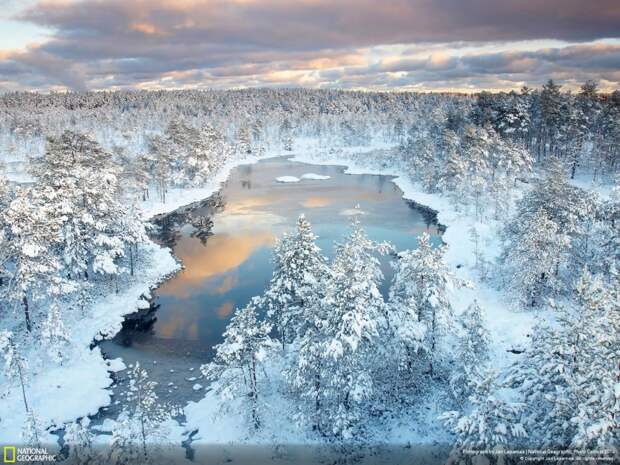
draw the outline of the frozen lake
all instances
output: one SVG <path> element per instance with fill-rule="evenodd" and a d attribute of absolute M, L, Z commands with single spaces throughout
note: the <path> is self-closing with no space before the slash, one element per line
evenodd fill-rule
<path fill-rule="evenodd" d="M 161 230 L 157 240 L 170 246 L 186 268 L 157 288 L 154 301 L 157 309 L 137 327 L 127 327 L 112 340 L 101 343 L 102 350 L 110 358 L 122 357 L 127 364 L 139 361 L 159 384 L 159 395 L 165 401 L 181 405 L 204 396 L 202 389 L 193 390 L 195 384 L 205 384 L 200 378 L 199 366 L 212 358 L 214 345 L 218 344 L 234 309 L 246 304 L 252 296 L 262 294 L 270 280 L 272 271 L 271 253 L 274 241 L 286 231 L 292 229 L 299 215 L 303 212 L 312 224 L 324 254 L 332 258 L 335 251 L 335 243 L 343 240 L 348 233 L 350 221 L 356 205 L 360 206 L 362 224 L 370 237 L 377 241 L 390 241 L 399 250 L 415 248 L 417 235 L 428 231 L 437 245 L 441 242 L 440 231 L 432 213 L 405 201 L 400 190 L 388 176 L 366 175 L 346 175 L 342 166 L 321 166 L 305 164 L 279 157 L 235 168 L 220 191 L 209 199 L 183 208 L 156 220 Z M 381 261 L 386 279 L 382 291 L 386 290 L 392 275 L 388 257 Z M 122 371 L 118 382 L 123 383 Z"/>

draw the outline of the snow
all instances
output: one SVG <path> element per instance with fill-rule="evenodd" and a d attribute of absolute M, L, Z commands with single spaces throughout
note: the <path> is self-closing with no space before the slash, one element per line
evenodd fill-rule
<path fill-rule="evenodd" d="M 293 176 L 281 176 L 276 178 L 276 181 L 280 183 L 295 183 L 300 182 L 300 178 Z"/>
<path fill-rule="evenodd" d="M 330 179 L 330 176 L 325 175 L 321 175 L 313 173 L 306 173 L 301 176 L 301 179 L 316 180 L 325 180 Z"/>
<path fill-rule="evenodd" d="M 197 383 L 193 385 L 192 388 L 194 391 L 198 391 L 202 389 L 204 387 L 201 384 Z"/>
<path fill-rule="evenodd" d="M 108 367 L 108 371 L 113 372 L 118 372 L 126 369 L 127 368 L 125 364 L 120 357 L 115 359 L 108 359 L 107 362 Z"/>
<path fill-rule="evenodd" d="M 67 322 L 69 333 L 75 335 L 75 350 L 61 366 L 50 365 L 33 377 L 28 393 L 31 406 L 45 425 L 58 425 L 97 412 L 99 408 L 110 405 L 111 393 L 107 388 L 112 384 L 110 373 L 126 369 L 121 359 L 105 360 L 99 348 L 90 349 L 91 341 L 113 336 L 120 330 L 124 315 L 138 309 L 148 308 L 148 302 L 142 298 L 166 276 L 178 270 L 179 266 L 168 250 L 152 243 L 143 246 L 143 255 L 149 257 L 149 265 L 141 267 L 136 280 L 118 294 L 110 293 L 100 298 L 79 321 Z M 443 239 L 448 246 L 445 260 L 457 277 L 475 283 L 475 289 L 460 288 L 450 290 L 450 301 L 458 315 L 475 299 L 485 311 L 486 325 L 490 334 L 491 365 L 500 370 L 520 356 L 507 352 L 514 347 L 526 347 L 534 321 L 534 314 L 515 310 L 506 296 L 479 279 L 473 267 L 474 261 L 473 245 L 469 239 L 469 231 L 474 226 L 480 235 L 481 250 L 487 260 L 493 260 L 499 254 L 498 223 L 490 220 L 478 221 L 471 215 L 456 209 L 446 197 L 425 193 L 420 186 L 403 177 L 397 168 L 388 168 L 374 165 L 372 153 L 377 147 L 349 149 L 333 153 L 318 152 L 314 146 L 297 144 L 301 152 L 293 155 L 291 160 L 316 165 L 345 165 L 347 174 L 375 174 L 395 176 L 392 181 L 403 191 L 403 197 L 436 210 L 439 222 L 447 227 Z M 207 386 L 205 398 L 186 407 L 186 433 L 198 429 L 194 439 L 197 443 L 222 444 L 248 441 L 245 419 L 237 416 L 222 416 L 219 411 L 220 399 Z M 165 203 L 151 199 L 141 206 L 147 216 L 161 214 L 205 198 L 216 192 L 234 167 L 279 154 L 270 152 L 261 157 L 231 161 L 204 188 L 170 189 Z M 441 441 L 449 436 L 436 420 L 439 412 L 432 411 L 432 404 L 420 407 L 421 417 L 414 422 L 409 418 L 395 418 L 385 440 L 392 443 Z M 267 444 L 304 442 L 308 440 L 284 414 L 279 394 L 264 400 L 274 407 L 269 409 L 270 417 L 264 421 L 272 426 L 267 433 L 252 437 L 250 442 Z M 8 396 L 0 400 L 0 435 L 6 443 L 19 442 L 24 417 L 23 407 L 18 389 L 12 389 Z M 307 173 L 298 178 L 290 175 L 276 178 L 277 182 L 298 182 L 302 179 L 321 180 L 330 177 Z M 275 383 L 282 380 L 275 361 L 269 368 Z M 341 210 L 342 215 L 364 214 L 358 209 Z M 202 385 L 195 383 L 194 390 L 203 389 Z M 46 438 L 55 442 L 55 436 Z"/>
<path fill-rule="evenodd" d="M 67 331 L 74 336 L 73 346 L 62 365 L 48 365 L 33 376 L 28 389 L 29 404 L 45 427 L 52 425 L 58 426 L 84 416 L 97 414 L 98 410 L 111 404 L 111 392 L 108 388 L 113 384 L 109 373 L 120 366 L 119 362 L 106 361 L 98 347 L 90 348 L 92 342 L 112 337 L 120 331 L 124 316 L 144 307 L 144 296 L 150 296 L 152 289 L 168 276 L 181 268 L 168 248 L 149 242 L 141 246 L 142 256 L 148 257 L 148 263 L 142 264 L 132 282 L 117 294 L 110 290 L 86 310 L 84 318 L 66 323 Z M 242 164 L 251 164 L 275 154 L 230 161 L 203 188 L 169 189 L 165 203 L 151 198 L 139 205 L 147 218 L 172 211 L 180 207 L 208 197 L 218 190 L 233 168 Z M 13 388 L 8 395 L 0 400 L 0 435 L 6 443 L 20 443 L 22 427 L 26 419 L 20 389 Z M 56 443 L 56 436 L 49 435 L 42 440 L 52 445 Z"/>
<path fill-rule="evenodd" d="M 110 405 L 111 393 L 107 388 L 113 383 L 108 372 L 120 369 L 121 360 L 108 361 L 104 359 L 99 347 L 89 349 L 92 341 L 114 336 L 120 330 L 125 315 L 134 311 L 136 303 L 144 292 L 155 286 L 166 276 L 177 270 L 179 266 L 168 250 L 153 243 L 142 245 L 144 256 L 149 257 L 149 266 L 142 267 L 140 278 L 123 289 L 117 295 L 113 292 L 103 296 L 89 309 L 83 318 L 65 322 L 69 333 L 73 335 L 72 349 L 61 365 L 50 364 L 33 376 L 28 387 L 28 402 L 44 426 L 55 425 L 60 426 L 64 423 L 86 415 L 94 415 L 102 407 Z M 19 443 L 25 417 L 25 413 L 20 390 L 13 388 L 6 397 L 0 400 L 0 435 L 6 443 Z M 55 442 L 53 435 L 46 440 Z"/>
<path fill-rule="evenodd" d="M 490 365 L 499 370 L 508 366 L 519 356 L 508 351 L 515 347 L 524 347 L 528 345 L 528 337 L 534 325 L 534 314 L 514 309 L 510 298 L 479 279 L 478 274 L 474 269 L 474 250 L 469 231 L 474 226 L 480 236 L 480 247 L 485 259 L 491 261 L 499 254 L 500 246 L 498 235 L 500 223 L 492 220 L 477 221 L 472 214 L 455 209 L 449 200 L 441 195 L 425 193 L 421 186 L 402 176 L 397 168 L 377 167 L 367 161 L 382 159 L 372 157 L 372 148 L 364 152 L 350 150 L 337 153 L 320 153 L 313 149 L 291 157 L 293 161 L 319 165 L 345 165 L 347 174 L 365 174 L 395 176 L 392 180 L 403 192 L 403 198 L 431 208 L 438 212 L 438 221 L 447 227 L 442 240 L 449 246 L 444 259 L 458 279 L 474 283 L 474 288 L 462 287 L 449 289 L 449 300 L 457 315 L 461 314 L 475 299 L 484 310 L 485 324 L 490 334 Z M 263 413 L 268 416 L 262 420 L 271 427 L 248 438 L 246 420 L 236 415 L 223 415 L 220 410 L 221 398 L 212 389 L 208 388 L 204 399 L 198 402 L 190 402 L 185 409 L 188 431 L 199 430 L 193 439 L 196 444 L 220 444 L 241 443 L 264 444 L 308 443 L 313 441 L 311 433 L 300 430 L 281 412 L 292 411 L 293 406 L 277 392 L 266 394 L 265 404 L 272 406 Z M 450 435 L 438 420 L 440 413 L 432 399 L 427 399 L 428 405 L 423 409 L 417 409 L 421 416 L 414 421 L 408 416 L 390 419 L 390 426 L 378 433 L 382 442 L 396 444 L 410 443 L 427 444 L 451 441 Z M 269 361 L 266 365 L 270 384 L 274 387 L 283 382 L 281 372 L 280 361 Z M 354 208 L 341 211 L 342 215 L 356 215 L 364 213 Z M 215 423 L 217 428 L 210 427 Z"/>

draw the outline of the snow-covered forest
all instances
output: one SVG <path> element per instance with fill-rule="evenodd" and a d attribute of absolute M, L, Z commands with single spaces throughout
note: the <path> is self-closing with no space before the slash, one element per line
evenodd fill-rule
<path fill-rule="evenodd" d="M 0 98 L 0 348 L 3 362 L 0 377 L 0 437 L 19 444 L 55 447 L 79 462 L 142 463 L 166 448 L 183 456 L 182 444 L 192 433 L 195 443 L 269 444 L 449 444 L 458 458 L 464 449 L 537 449 L 616 450 L 620 441 L 620 90 L 604 95 L 591 80 L 572 94 L 551 81 L 539 88 L 507 93 L 457 94 L 320 90 L 138 91 L 75 93 L 5 93 Z M 205 398 L 178 411 L 158 400 L 147 367 L 104 359 L 96 343 L 119 332 L 124 316 L 148 305 L 152 289 L 182 265 L 148 236 L 157 230 L 149 219 L 214 193 L 233 166 L 287 153 L 313 163 L 347 165 L 353 172 L 394 174 L 406 197 L 436 210 L 446 229 L 443 246 L 433 248 L 426 233 L 417 237 L 417 247 L 406 251 L 368 238 L 362 215 L 354 215 L 349 234 L 339 242 L 334 260 L 326 259 L 302 210 L 295 228 L 278 240 L 273 251 L 274 274 L 265 292 L 235 311 L 213 360 L 201 366 Z M 122 403 L 118 418 L 93 427 L 91 417 L 114 400 Z M 384 280 L 378 257 L 388 257 L 394 270 L 387 298 L 378 291 Z M 124 399 L 112 399 L 108 388 L 118 376 L 129 380 Z"/>

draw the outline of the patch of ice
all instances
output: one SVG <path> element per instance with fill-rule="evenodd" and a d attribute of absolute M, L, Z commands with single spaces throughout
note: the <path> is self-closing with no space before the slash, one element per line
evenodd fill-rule
<path fill-rule="evenodd" d="M 300 182 L 300 179 L 294 176 L 281 176 L 276 178 L 276 181 L 282 183 L 293 183 Z"/>
<path fill-rule="evenodd" d="M 350 209 L 346 209 L 342 210 L 339 214 L 345 216 L 350 216 L 363 215 L 368 214 L 362 210 L 353 208 Z"/>
<path fill-rule="evenodd" d="M 115 359 L 111 359 L 107 360 L 108 370 L 110 372 L 116 372 L 121 371 L 126 369 L 126 366 L 120 357 Z"/>
<path fill-rule="evenodd" d="M 321 175 L 313 173 L 306 173 L 301 176 L 301 179 L 318 180 L 326 180 L 332 178 L 329 176 L 325 175 Z"/>
<path fill-rule="evenodd" d="M 201 390 L 203 386 L 201 384 L 197 383 L 193 385 L 192 389 L 195 391 Z"/>

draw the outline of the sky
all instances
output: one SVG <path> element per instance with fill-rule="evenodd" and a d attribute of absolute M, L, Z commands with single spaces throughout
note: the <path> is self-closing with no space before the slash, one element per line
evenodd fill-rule
<path fill-rule="evenodd" d="M 19 90 L 70 90 L 286 87 L 473 92 L 483 89 L 494 91 L 518 89 L 525 85 L 536 88 L 551 77 L 568 89 L 577 89 L 586 79 L 595 80 L 604 92 L 620 88 L 620 0 L 163 0 L 0 0 L 0 92 Z"/>

